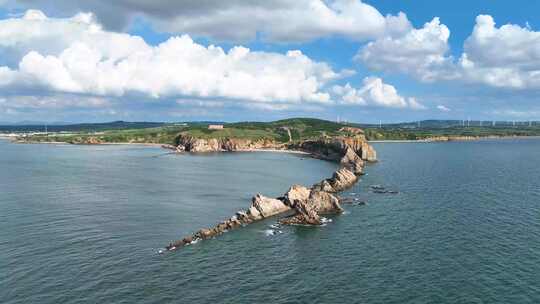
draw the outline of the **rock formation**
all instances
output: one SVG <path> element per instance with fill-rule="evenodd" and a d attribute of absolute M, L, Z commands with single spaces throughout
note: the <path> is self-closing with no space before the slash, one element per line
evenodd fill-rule
<path fill-rule="evenodd" d="M 103 142 L 100 138 L 92 136 L 84 137 L 79 136 L 74 138 L 70 141 L 69 142 L 70 144 L 87 145 L 96 145 L 103 144 Z"/>
<path fill-rule="evenodd" d="M 321 225 L 322 221 L 319 215 L 332 214 L 337 214 L 343 212 L 343 210 L 339 203 L 339 199 L 334 195 L 328 192 L 322 191 L 315 189 L 309 189 L 305 187 L 297 185 L 293 185 L 285 195 L 286 203 L 292 207 L 295 211 L 295 215 L 280 220 L 280 223 L 285 224 L 308 225 Z"/>
<path fill-rule="evenodd" d="M 177 145 L 175 149 L 178 151 L 197 152 L 208 152 L 241 151 L 245 151 L 268 148 L 269 149 L 281 149 L 285 148 L 283 144 L 276 143 L 275 141 L 268 139 L 263 139 L 255 140 L 235 138 L 214 138 L 206 139 L 194 137 L 186 133 L 181 133 L 177 139 Z"/>
<path fill-rule="evenodd" d="M 267 218 L 290 210 L 291 209 L 290 205 L 286 204 L 282 200 L 271 198 L 266 197 L 258 193 L 252 200 L 252 204 L 249 210 L 250 214 L 257 214 L 262 218 Z"/>
<path fill-rule="evenodd" d="M 339 162 L 340 167 L 331 177 L 320 182 L 309 188 L 299 185 L 293 185 L 281 198 L 271 198 L 258 194 L 252 198 L 252 203 L 248 209 L 239 211 L 229 219 L 218 224 L 212 228 L 201 229 L 194 234 L 169 244 L 165 249 L 173 250 L 192 243 L 198 240 L 212 238 L 229 230 L 249 224 L 256 221 L 278 215 L 289 215 L 280 220 L 280 224 L 301 225 L 319 225 L 323 224 L 321 216 L 327 214 L 338 214 L 343 212 L 339 197 L 335 194 L 352 186 L 356 183 L 363 172 L 363 168 L 366 161 L 371 162 L 376 160 L 376 152 L 367 142 L 360 129 L 347 130 L 352 136 L 338 137 L 304 141 L 298 144 L 280 145 L 268 140 L 262 140 L 254 141 L 242 139 L 198 139 L 182 133 L 178 139 L 178 144 L 174 149 L 178 151 L 200 152 L 237 151 L 267 148 L 279 148 L 298 149 L 310 153 L 315 157 Z"/>

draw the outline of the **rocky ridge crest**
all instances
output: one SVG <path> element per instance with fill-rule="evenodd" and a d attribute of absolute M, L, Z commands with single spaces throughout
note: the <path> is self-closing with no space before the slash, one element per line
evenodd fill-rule
<path fill-rule="evenodd" d="M 338 214 L 344 211 L 336 194 L 354 185 L 362 174 L 365 163 L 376 161 L 376 152 L 367 142 L 362 132 L 356 131 L 355 135 L 304 141 L 300 143 L 285 145 L 268 140 L 260 140 L 254 141 L 243 139 L 199 139 L 186 135 L 179 136 L 178 146 L 173 149 L 177 151 L 200 152 L 238 151 L 271 148 L 276 149 L 292 149 L 308 152 L 314 157 L 338 162 L 340 166 L 333 176 L 318 183 L 309 188 L 301 185 L 294 185 L 280 198 L 271 198 L 258 194 L 253 197 L 250 207 L 246 210 L 239 210 L 235 215 L 211 228 L 203 228 L 192 235 L 171 243 L 165 249 L 174 250 L 196 241 L 212 238 L 225 232 L 263 219 L 279 215 L 286 215 L 278 222 L 289 225 L 323 225 L 322 215 L 331 214 Z"/>

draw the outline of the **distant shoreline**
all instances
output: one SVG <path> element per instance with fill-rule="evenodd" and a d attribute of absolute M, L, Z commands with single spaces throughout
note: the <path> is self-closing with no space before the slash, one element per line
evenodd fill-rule
<path fill-rule="evenodd" d="M 455 138 L 451 137 L 443 139 L 436 138 L 428 139 L 404 140 L 369 140 L 368 143 L 434 143 L 457 142 L 479 141 L 484 140 L 499 140 L 522 139 L 540 139 L 540 136 L 484 136 L 480 137 L 469 137 L 465 138 L 457 137 Z"/>
<path fill-rule="evenodd" d="M 150 143 L 131 143 L 127 142 L 111 143 L 87 144 L 74 144 L 66 142 L 61 142 L 53 141 L 49 142 L 37 141 L 11 140 L 12 143 L 21 144 L 37 144 L 60 145 L 85 146 L 100 146 L 115 145 L 138 146 L 145 146 L 150 147 L 163 148 L 164 144 Z M 262 152 L 281 153 L 285 153 L 303 155 L 311 155 L 311 153 L 303 151 L 298 150 L 280 149 L 251 149 L 237 150 L 233 152 Z M 9 140 L 14 138 L 4 137 L 0 136 L 0 140 L 1 139 Z M 177 153 L 173 151 L 172 153 Z M 190 153 L 189 151 L 185 153 Z"/>

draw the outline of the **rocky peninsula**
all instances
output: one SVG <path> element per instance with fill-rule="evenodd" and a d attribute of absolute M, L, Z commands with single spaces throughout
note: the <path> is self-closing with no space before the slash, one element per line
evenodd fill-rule
<path fill-rule="evenodd" d="M 362 174 L 366 162 L 373 162 L 377 161 L 376 152 L 368 143 L 361 129 L 353 128 L 339 129 L 340 136 L 324 136 L 314 139 L 307 139 L 298 141 L 280 142 L 268 139 L 259 139 L 255 140 L 229 137 L 219 138 L 198 138 L 186 132 L 179 134 L 175 145 L 167 145 L 163 147 L 179 153 L 190 152 L 195 153 L 218 152 L 252 151 L 260 149 L 299 151 L 309 153 L 312 157 L 337 162 L 339 166 L 332 176 L 312 186 L 292 185 L 283 196 L 275 198 L 267 197 L 261 194 L 257 194 L 252 198 L 251 205 L 244 210 L 239 210 L 236 214 L 212 227 L 202 229 L 167 245 L 166 250 L 172 251 L 198 241 L 213 238 L 227 231 L 244 226 L 257 221 L 276 216 L 280 216 L 279 223 L 287 225 L 323 225 L 322 215 L 343 213 L 338 193 L 354 185 Z"/>

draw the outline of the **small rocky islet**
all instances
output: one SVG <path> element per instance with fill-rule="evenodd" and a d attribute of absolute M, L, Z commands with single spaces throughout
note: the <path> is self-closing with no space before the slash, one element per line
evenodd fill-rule
<path fill-rule="evenodd" d="M 283 196 L 275 198 L 267 197 L 261 194 L 256 194 L 252 199 L 251 205 L 245 210 L 240 210 L 230 218 L 217 224 L 213 227 L 205 228 L 171 243 L 164 248 L 168 251 L 172 251 L 201 240 L 213 238 L 227 231 L 247 225 L 257 221 L 280 215 L 279 223 L 285 225 L 324 225 L 323 215 L 343 213 L 342 203 L 352 203 L 360 205 L 365 203 L 342 199 L 336 194 L 354 185 L 362 174 L 366 162 L 373 162 L 377 161 L 376 152 L 366 139 L 362 130 L 355 128 L 343 128 L 343 136 L 322 137 L 317 139 L 303 140 L 299 142 L 279 143 L 268 139 L 255 140 L 232 138 L 197 138 L 187 133 L 179 135 L 177 145 L 168 145 L 163 147 L 179 153 L 186 152 L 200 153 L 207 152 L 228 152 L 261 150 L 265 149 L 299 151 L 309 153 L 312 157 L 340 163 L 339 167 L 332 176 L 310 187 L 299 185 L 292 185 Z"/>

